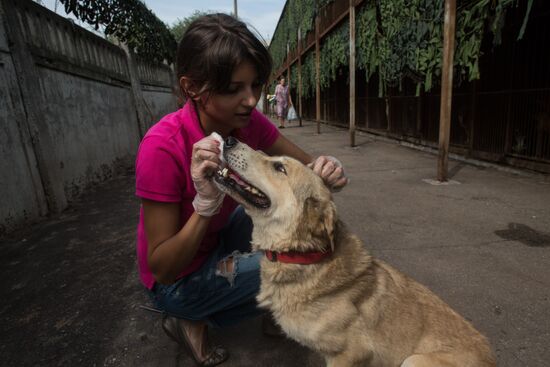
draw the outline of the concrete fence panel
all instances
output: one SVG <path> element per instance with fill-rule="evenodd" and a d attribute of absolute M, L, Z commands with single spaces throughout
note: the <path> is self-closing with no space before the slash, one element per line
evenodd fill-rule
<path fill-rule="evenodd" d="M 175 82 L 171 68 L 167 65 L 155 65 L 139 59 L 136 66 L 137 71 L 132 78 L 130 53 L 64 18 L 31 1 L 0 0 L 0 145 L 0 171 L 0 194 L 3 198 L 0 213 L 0 234 L 49 213 L 54 213 L 64 209 L 70 201 L 89 186 L 113 176 L 118 169 L 132 167 L 140 139 L 147 129 L 162 116 L 177 109 L 174 91 Z"/>

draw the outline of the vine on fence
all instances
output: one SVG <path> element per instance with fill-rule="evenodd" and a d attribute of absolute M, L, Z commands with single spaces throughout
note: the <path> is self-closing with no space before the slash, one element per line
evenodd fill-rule
<path fill-rule="evenodd" d="M 299 64 L 295 63 L 290 67 L 290 80 L 287 81 L 290 90 L 295 91 L 297 94 L 298 82 L 298 65 Z"/>
<path fill-rule="evenodd" d="M 125 43 L 138 54 L 152 61 L 159 62 L 165 60 L 171 63 L 174 59 L 176 48 L 176 41 L 165 24 L 161 21 L 139 0 L 59 0 L 64 4 L 66 13 L 72 13 L 79 19 L 93 25 L 97 30 L 101 24 L 105 28 L 104 32 L 108 36 L 114 36 L 120 41 Z"/>
<path fill-rule="evenodd" d="M 301 75 L 302 73 L 302 95 L 304 98 L 308 98 L 314 94 L 315 90 L 315 51 L 310 51 L 303 57 L 302 68 Z"/>
<path fill-rule="evenodd" d="M 376 73 L 378 77 L 380 95 L 384 95 L 388 86 L 399 86 L 404 78 L 411 78 L 417 85 L 417 94 L 422 88 L 428 92 L 434 85 L 434 80 L 438 81 L 441 74 L 443 39 L 443 24 L 444 2 L 440 0 L 366 0 L 358 9 L 356 16 L 356 46 L 357 68 L 365 70 L 367 81 Z M 512 6 L 518 6 L 519 0 L 464 0 L 458 2 L 456 28 L 456 47 L 454 59 L 456 80 L 458 85 L 462 80 L 471 80 L 480 78 L 479 62 L 483 37 L 490 31 L 493 35 L 494 44 L 500 43 L 500 33 L 504 23 L 506 11 Z M 346 23 L 333 31 L 322 40 L 320 83 L 322 88 L 326 88 L 336 77 L 337 70 L 349 64 L 349 24 Z M 305 6 L 311 0 L 289 1 L 281 19 L 270 49 L 276 70 L 285 60 L 287 43 L 292 51 L 295 44 L 297 29 L 296 13 L 291 13 L 292 6 L 299 3 Z M 302 71 L 303 77 L 304 97 L 314 88 L 308 84 L 312 79 L 314 87 L 315 73 L 314 67 L 304 67 Z M 522 37 L 533 0 L 528 0 L 527 13 L 518 39 Z M 306 13 L 306 17 L 300 19 L 312 28 L 314 14 Z"/>
<path fill-rule="evenodd" d="M 276 29 L 275 33 L 272 38 L 269 49 L 273 59 L 275 70 L 279 68 L 283 63 L 287 55 L 287 44 L 290 50 L 295 50 L 297 46 L 298 36 L 298 29 L 300 29 L 301 38 L 304 39 L 307 33 L 314 30 L 314 20 L 316 12 L 316 6 L 322 7 L 334 1 L 335 0 L 287 0 L 286 4 Z"/>
<path fill-rule="evenodd" d="M 321 52 L 320 65 L 320 84 L 321 88 L 327 88 L 331 82 L 336 79 L 339 69 L 345 66 L 349 65 L 349 22 L 345 21 L 330 33 L 323 41 L 320 48 Z"/>
<path fill-rule="evenodd" d="M 359 10 L 357 18 L 357 43 L 358 67 L 366 71 L 367 81 L 377 71 L 379 78 L 379 94 L 384 95 L 387 86 L 397 86 L 405 77 L 409 77 L 418 84 L 417 93 L 422 85 L 426 91 L 433 87 L 433 80 L 440 77 L 443 41 L 443 2 L 439 0 L 378 0 L 378 8 L 376 2 L 370 1 Z M 463 79 L 473 80 L 479 78 L 478 60 L 481 54 L 480 48 L 489 13 L 489 0 L 463 1 L 457 10 L 455 64 L 459 82 Z"/>

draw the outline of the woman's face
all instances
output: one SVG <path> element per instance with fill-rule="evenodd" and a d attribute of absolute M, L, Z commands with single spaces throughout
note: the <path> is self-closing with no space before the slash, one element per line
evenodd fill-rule
<path fill-rule="evenodd" d="M 283 87 L 285 84 L 285 79 L 283 78 L 281 80 L 280 78 L 280 83 Z"/>
<path fill-rule="evenodd" d="M 199 113 L 203 127 L 207 135 L 215 131 L 226 137 L 235 129 L 246 127 L 249 123 L 251 113 L 255 107 L 260 97 L 262 85 L 258 80 L 258 74 L 253 64 L 248 61 L 244 61 L 236 67 L 232 74 L 231 81 L 228 90 L 201 96 L 201 103 L 199 103 Z"/>

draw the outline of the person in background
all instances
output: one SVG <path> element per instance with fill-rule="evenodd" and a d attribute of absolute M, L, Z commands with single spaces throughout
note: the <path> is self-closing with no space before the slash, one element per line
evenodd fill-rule
<path fill-rule="evenodd" d="M 272 61 L 266 48 L 240 20 L 226 14 L 209 14 L 196 19 L 188 28 L 178 46 L 176 66 L 177 77 L 186 102 L 182 108 L 165 116 L 148 131 L 140 144 L 136 160 L 136 194 L 141 200 L 137 245 L 137 255 L 140 278 L 158 309 L 165 313 L 161 324 L 168 335 L 187 349 L 199 366 L 214 366 L 228 359 L 227 349 L 210 345 L 207 336 L 209 327 L 224 327 L 263 313 L 257 306 L 255 298 L 260 286 L 259 260 L 264 254 L 251 251 L 252 221 L 235 201 L 218 190 L 211 178 L 220 165 L 220 138 L 233 137 L 269 155 L 287 155 L 307 164 L 324 180 L 329 189 L 338 190 L 347 184 L 342 165 L 334 158 L 324 155 L 315 159 L 284 137 L 272 123 L 255 108 L 263 86 L 271 73 Z"/>
<path fill-rule="evenodd" d="M 276 112 L 279 123 L 279 128 L 281 129 L 285 128 L 285 119 L 286 121 L 289 106 L 292 106 L 291 95 L 290 97 L 289 87 L 285 83 L 285 78 L 281 77 L 275 89 L 276 107 Z"/>

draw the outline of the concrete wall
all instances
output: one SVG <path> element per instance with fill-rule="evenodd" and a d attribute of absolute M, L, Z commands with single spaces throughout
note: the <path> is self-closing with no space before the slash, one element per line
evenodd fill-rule
<path fill-rule="evenodd" d="M 173 73 L 167 65 L 153 65 L 135 58 L 131 54 L 31 1 L 0 0 L 0 116 L 0 235 L 17 227 L 36 220 L 45 215 L 63 210 L 71 200 L 88 187 L 114 175 L 118 169 L 132 166 L 140 139 L 145 130 L 165 114 L 177 109 L 176 98 L 173 92 Z"/>
<path fill-rule="evenodd" d="M 144 101 L 146 102 L 144 107 L 146 111 L 146 129 L 158 121 L 165 115 L 167 110 L 174 110 L 176 102 L 175 93 L 175 85 L 172 81 L 174 78 L 174 74 L 171 69 L 167 68 L 166 65 L 156 65 L 148 63 L 144 60 L 137 58 L 136 62 L 139 81 Z M 166 87 L 170 85 L 172 89 Z"/>

